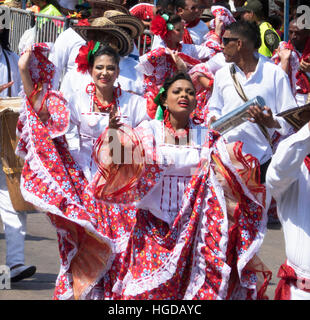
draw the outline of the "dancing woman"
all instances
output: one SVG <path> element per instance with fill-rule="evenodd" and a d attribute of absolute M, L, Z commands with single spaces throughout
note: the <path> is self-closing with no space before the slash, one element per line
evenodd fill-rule
<path fill-rule="evenodd" d="M 256 256 L 266 231 L 265 192 L 264 186 L 257 183 L 256 159 L 248 155 L 242 156 L 242 144 L 226 145 L 223 139 L 215 132 L 193 122 L 189 116 L 196 106 L 195 89 L 188 75 L 182 73 L 166 80 L 157 100 L 164 114 L 164 120 L 143 121 L 135 130 L 122 125 L 116 117 L 111 117 L 109 127 L 97 141 L 94 151 L 94 158 L 99 168 L 90 189 L 97 199 L 105 203 L 132 203 L 139 208 L 136 223 L 132 231 L 119 276 L 112 290 L 124 299 L 262 299 L 271 274 L 263 265 Z M 115 149 L 123 149 L 124 156 L 133 161 L 122 164 L 114 163 L 112 155 Z M 109 143 L 113 134 L 113 144 Z"/>
<path fill-rule="evenodd" d="M 111 113 L 117 115 L 128 125 L 135 126 L 147 117 L 145 99 L 114 87 L 114 82 L 119 73 L 119 55 L 109 46 L 91 42 L 81 48 L 77 58 L 78 70 L 91 74 L 92 82 L 85 85 L 81 81 L 81 90 L 76 92 L 66 101 L 60 93 L 50 90 L 55 68 L 47 58 L 50 49 L 44 44 L 35 45 L 24 53 L 19 60 L 19 67 L 24 87 L 25 97 L 25 108 L 21 114 L 18 127 L 20 136 L 18 153 L 26 159 L 22 176 L 21 187 L 24 198 L 46 212 L 57 230 L 61 260 L 61 269 L 57 280 L 54 299 L 80 299 L 111 298 L 111 290 L 117 269 L 113 262 L 119 260 L 126 246 L 131 229 L 135 221 L 135 209 L 131 207 L 124 209 L 114 206 L 98 205 L 86 191 L 88 185 L 97 169 L 96 165 L 92 159 L 92 149 L 96 140 L 108 125 Z M 96 287 L 102 279 L 102 285 Z"/>
<path fill-rule="evenodd" d="M 181 44 L 184 32 L 184 23 L 179 15 L 171 15 L 165 13 L 156 17 L 152 20 L 151 29 L 152 33 L 161 37 L 162 41 L 161 45 L 157 48 L 140 57 L 138 66 L 136 67 L 144 76 L 144 97 L 147 98 L 149 114 L 154 119 L 157 108 L 153 101 L 162 85 L 167 77 L 171 77 L 177 72 L 185 72 L 195 65 L 203 61 L 206 61 L 220 50 L 220 43 L 221 41 L 219 36 L 222 24 L 218 20 L 216 31 L 213 35 L 213 39 L 208 42 L 209 46 L 205 45 L 203 46 L 191 44 Z"/>

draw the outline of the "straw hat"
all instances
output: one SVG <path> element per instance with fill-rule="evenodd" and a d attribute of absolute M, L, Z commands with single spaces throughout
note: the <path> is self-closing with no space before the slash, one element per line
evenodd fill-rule
<path fill-rule="evenodd" d="M 113 47 L 113 43 L 117 47 L 116 49 L 121 56 L 127 56 L 133 49 L 133 41 L 128 33 L 120 27 L 110 20 L 105 17 L 100 17 L 93 20 L 90 26 L 78 26 L 76 25 L 72 27 L 84 40 L 88 41 L 92 40 L 102 42 L 109 42 Z M 111 40 L 115 40 L 115 42 Z"/>
<path fill-rule="evenodd" d="M 116 10 L 129 14 L 129 10 L 120 3 L 122 3 L 121 0 L 104 0 L 106 1 L 100 0 L 88 0 L 88 4 L 89 3 L 91 7 L 101 8 L 104 10 Z"/>
<path fill-rule="evenodd" d="M 281 116 L 282 117 L 297 130 L 298 130 L 304 126 L 304 125 L 310 121 L 310 103 L 306 104 L 306 105 L 290 109 L 281 113 L 277 114 L 277 116 Z"/>
<path fill-rule="evenodd" d="M 120 27 L 124 28 L 131 36 L 134 39 L 138 38 L 143 32 L 144 30 L 144 25 L 141 20 L 134 16 L 129 14 L 129 15 L 124 13 L 117 10 L 108 10 L 104 12 L 104 17 L 105 17 L 112 21 L 117 25 Z"/>

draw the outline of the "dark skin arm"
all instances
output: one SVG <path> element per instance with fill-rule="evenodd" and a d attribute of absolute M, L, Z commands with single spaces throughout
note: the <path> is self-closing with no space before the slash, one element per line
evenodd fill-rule
<path fill-rule="evenodd" d="M 272 112 L 270 108 L 266 106 L 262 109 L 255 105 L 249 107 L 248 113 L 250 117 L 248 120 L 253 123 L 257 123 L 263 125 L 268 128 L 281 128 L 281 127 L 277 120 L 274 119 L 273 116 Z"/>

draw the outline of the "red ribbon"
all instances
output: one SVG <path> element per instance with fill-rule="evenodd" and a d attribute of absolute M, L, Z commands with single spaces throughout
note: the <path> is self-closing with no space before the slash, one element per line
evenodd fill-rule
<path fill-rule="evenodd" d="M 299 70 L 296 74 L 297 84 L 300 88 L 300 89 L 296 91 L 299 93 L 305 94 L 310 93 L 310 85 L 309 80 L 307 76 L 303 71 Z M 310 58 L 310 38 L 308 38 L 301 57 L 300 56 L 300 61 L 303 60 L 310 62 L 310 61 L 308 61 Z"/>
<path fill-rule="evenodd" d="M 193 44 L 193 41 L 191 36 L 188 30 L 188 28 L 192 28 L 198 25 L 200 21 L 200 18 L 197 18 L 197 19 L 193 21 L 186 24 L 185 25 L 183 37 L 183 39 L 182 39 L 184 44 Z"/>
<path fill-rule="evenodd" d="M 292 268 L 285 263 L 281 265 L 278 272 L 277 277 L 281 278 L 275 291 L 275 296 L 274 300 L 290 300 L 291 295 L 290 292 L 290 285 L 292 282 L 296 282 L 297 278 L 297 276 L 293 268 Z"/>

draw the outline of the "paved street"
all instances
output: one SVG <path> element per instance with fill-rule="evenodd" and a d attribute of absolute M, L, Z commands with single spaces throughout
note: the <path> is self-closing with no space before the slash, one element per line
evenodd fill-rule
<path fill-rule="evenodd" d="M 59 270 L 59 263 L 57 242 L 56 235 L 54 228 L 43 214 L 37 213 L 28 214 L 27 221 L 27 233 L 25 247 L 25 253 L 26 264 L 34 264 L 37 268 L 37 272 L 32 278 L 16 283 L 11 283 L 11 290 L 0 290 L 0 300 L 48 300 L 52 299 L 55 281 Z M 273 230 L 269 228 L 259 256 L 273 272 L 273 277 L 267 293 L 271 300 L 274 296 L 274 291 L 278 280 L 276 276 L 278 268 L 285 260 L 283 238 L 282 229 L 276 229 Z M 0 265 L 5 265 L 5 242 L 2 224 L 0 220 Z"/>

